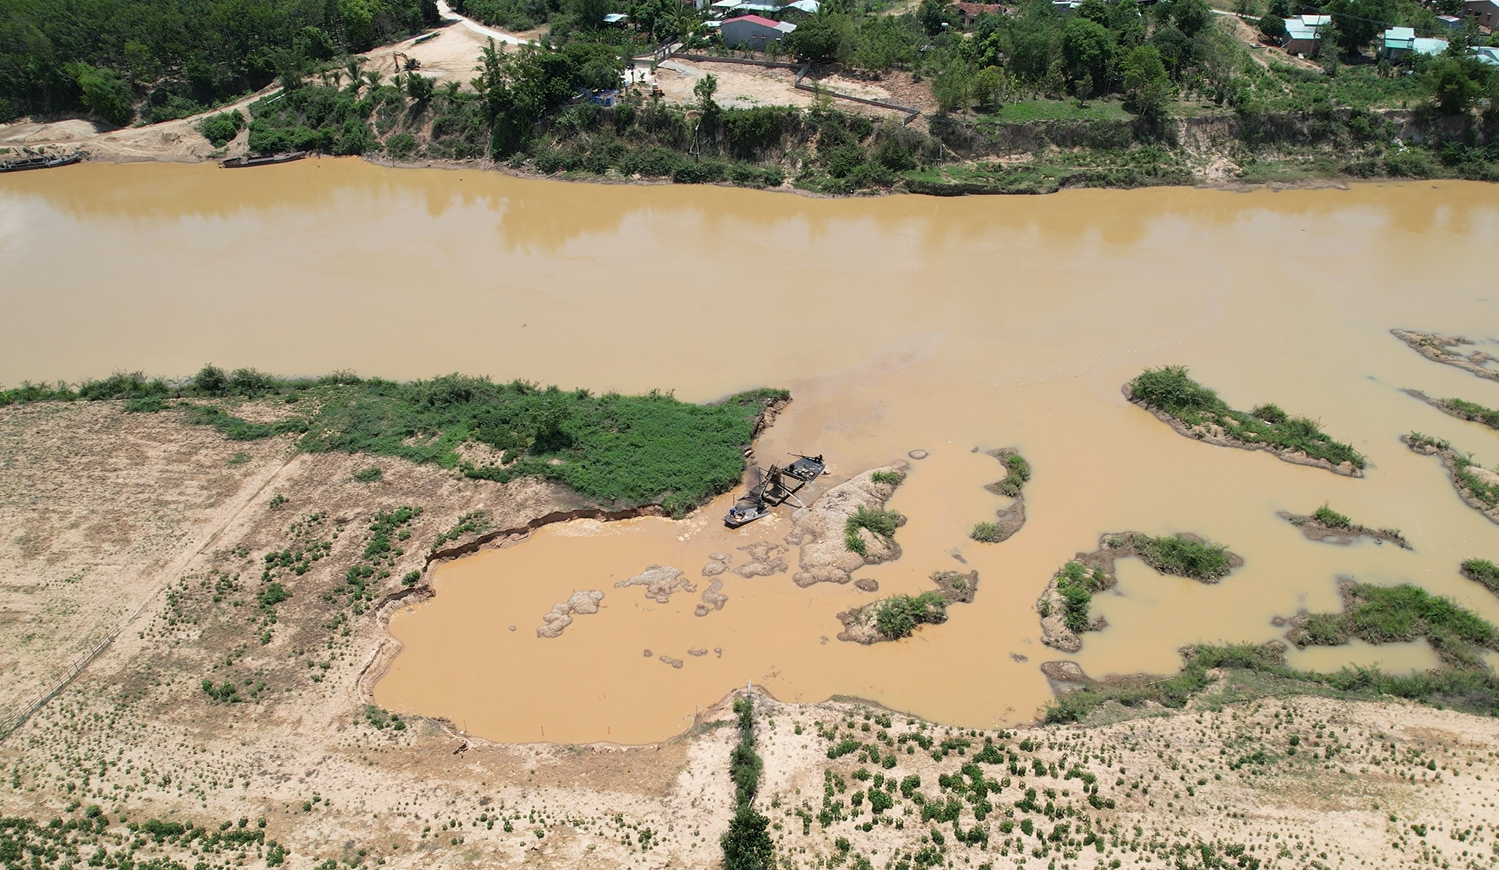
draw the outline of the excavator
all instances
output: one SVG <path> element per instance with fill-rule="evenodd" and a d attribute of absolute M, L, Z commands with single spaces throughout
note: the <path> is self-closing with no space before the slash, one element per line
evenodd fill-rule
<path fill-rule="evenodd" d="M 420 61 L 402 52 L 395 52 L 393 56 L 393 63 L 396 72 L 412 72 L 420 69 L 421 65 Z"/>

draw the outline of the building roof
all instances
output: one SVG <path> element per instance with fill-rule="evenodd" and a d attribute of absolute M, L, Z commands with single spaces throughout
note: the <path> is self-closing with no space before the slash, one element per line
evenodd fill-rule
<path fill-rule="evenodd" d="M 1393 27 L 1383 31 L 1383 47 L 1388 50 L 1407 49 L 1413 48 L 1415 40 L 1415 32 L 1413 28 L 1407 27 Z"/>
<path fill-rule="evenodd" d="M 1426 55 L 1436 55 L 1445 51 L 1448 46 L 1448 40 L 1440 38 L 1428 38 L 1418 37 L 1413 40 L 1412 50 L 1416 53 Z"/>
<path fill-rule="evenodd" d="M 757 15 L 744 15 L 732 19 L 728 19 L 723 22 L 725 25 L 738 22 L 745 22 L 789 33 L 796 29 L 796 25 L 788 22 L 776 22 Z"/>
<path fill-rule="evenodd" d="M 628 20 L 628 15 L 620 13 L 612 13 L 604 15 L 603 19 L 604 22 L 610 24 L 619 23 Z"/>
<path fill-rule="evenodd" d="M 1486 46 L 1470 48 L 1470 52 L 1479 62 L 1495 66 L 1499 66 L 1499 48 Z"/>
<path fill-rule="evenodd" d="M 971 2 L 960 2 L 955 5 L 959 12 L 965 15 L 976 17 L 981 14 L 998 14 L 1001 8 L 1000 4 L 973 3 Z"/>
<path fill-rule="evenodd" d="M 1462 19 L 1456 16 L 1446 15 L 1440 15 L 1436 18 L 1441 25 L 1450 29 L 1460 28 L 1462 25 Z"/>
<path fill-rule="evenodd" d="M 819 0 L 795 0 L 795 2 L 788 3 L 785 8 L 792 8 L 797 9 L 811 15 L 817 14 L 820 8 Z"/>

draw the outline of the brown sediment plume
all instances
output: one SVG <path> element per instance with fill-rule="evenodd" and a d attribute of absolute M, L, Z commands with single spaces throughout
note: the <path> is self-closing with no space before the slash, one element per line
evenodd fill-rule
<path fill-rule="evenodd" d="M 845 584 L 852 580 L 852 573 L 866 566 L 896 560 L 902 555 L 899 545 L 865 529 L 857 531 L 866 546 L 864 555 L 849 549 L 845 542 L 848 519 L 860 510 L 882 510 L 896 490 L 897 483 L 875 481 L 873 475 L 880 472 L 902 474 L 908 467 L 903 461 L 866 471 L 828 490 L 808 507 L 796 510 L 792 515 L 793 529 L 786 539 L 786 544 L 800 547 L 799 571 L 793 574 L 793 581 L 802 588 L 822 582 Z M 896 525 L 902 525 L 905 518 L 899 518 Z"/>
<path fill-rule="evenodd" d="M 684 572 L 674 567 L 652 564 L 639 574 L 614 584 L 616 588 L 626 588 L 634 586 L 645 586 L 645 597 L 662 604 L 668 604 L 673 593 L 679 590 L 690 592 L 696 591 L 696 586 L 686 579 Z"/>
<path fill-rule="evenodd" d="M 1443 465 L 1448 471 L 1454 488 L 1462 501 L 1495 523 L 1499 523 L 1499 474 L 1476 464 L 1458 452 L 1448 442 L 1412 433 L 1401 437 L 1401 441 L 1418 454 L 1439 457 Z"/>
<path fill-rule="evenodd" d="M 595 590 L 583 590 L 573 593 L 566 601 L 557 603 L 543 618 L 544 625 L 537 627 L 537 636 L 543 638 L 557 638 L 571 623 L 573 613 L 584 615 L 597 613 L 599 603 L 604 596 L 603 592 Z"/>
<path fill-rule="evenodd" d="M 1313 457 L 1301 451 L 1259 442 L 1251 442 L 1231 437 L 1223 427 L 1213 423 L 1190 425 L 1163 410 L 1135 398 L 1131 390 L 1131 382 L 1127 382 L 1121 389 L 1127 400 L 1145 410 L 1168 425 L 1180 435 L 1212 445 L 1254 451 L 1264 451 L 1287 463 L 1323 469 L 1342 476 L 1364 478 L 1364 472 L 1347 461 L 1337 464 L 1323 458 Z"/>
<path fill-rule="evenodd" d="M 1120 533 L 1107 533 L 1100 536 L 1098 548 L 1090 552 L 1079 552 L 1069 561 L 1080 563 L 1091 576 L 1090 593 L 1095 594 L 1117 586 L 1116 561 L 1121 558 L 1138 557 L 1159 573 L 1169 573 L 1140 553 L 1139 540 L 1148 536 L 1133 531 Z M 1042 643 L 1064 652 L 1076 652 L 1081 649 L 1081 634 L 1066 626 L 1064 600 L 1058 587 L 1066 565 L 1055 572 L 1036 604 L 1041 617 Z M 1082 631 L 1099 631 L 1109 624 L 1103 617 L 1095 617 Z M 1229 571 L 1243 566 L 1243 557 L 1227 551 Z M 1193 534 L 1181 534 L 1180 538 L 1197 543 L 1207 543 L 1206 539 Z M 1193 577 L 1201 582 L 1209 584 L 1217 583 L 1225 574 L 1206 578 Z"/>
<path fill-rule="evenodd" d="M 836 614 L 844 629 L 837 636 L 838 640 L 868 645 L 901 639 L 886 634 L 879 626 L 879 612 L 892 599 L 884 598 L 858 608 Z M 974 570 L 966 574 L 953 571 L 937 571 L 930 575 L 943 602 L 939 612 L 930 609 L 926 623 L 939 624 L 946 621 L 946 605 L 958 603 L 970 603 L 974 600 L 979 580 L 978 572 Z"/>
<path fill-rule="evenodd" d="M 1287 511 L 1278 511 L 1277 516 L 1298 527 L 1306 538 L 1313 541 L 1343 546 L 1351 545 L 1358 538 L 1365 537 L 1375 540 L 1376 543 L 1391 542 L 1404 549 L 1413 549 L 1410 544 L 1397 529 L 1377 529 L 1355 524 L 1344 526 L 1331 526 L 1320 521 L 1313 516 L 1293 514 Z"/>
<path fill-rule="evenodd" d="M 1485 352 L 1476 350 L 1465 356 L 1450 349 L 1476 343 L 1462 336 L 1448 336 L 1437 333 L 1391 329 L 1391 333 L 1427 359 L 1459 368 L 1481 378 L 1499 381 L 1499 369 L 1489 368 L 1488 364 L 1499 360 Z"/>

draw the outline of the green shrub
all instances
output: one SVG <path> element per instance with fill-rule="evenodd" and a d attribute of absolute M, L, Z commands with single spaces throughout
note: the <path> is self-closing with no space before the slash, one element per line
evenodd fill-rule
<path fill-rule="evenodd" d="M 977 541 L 989 543 L 995 543 L 1001 541 L 1001 533 L 999 527 L 994 522 L 981 522 L 974 525 L 970 537 Z"/>
<path fill-rule="evenodd" d="M 1298 645 L 1339 645 L 1353 636 L 1370 643 L 1409 642 L 1423 637 L 1444 661 L 1455 667 L 1482 668 L 1483 662 L 1475 648 L 1499 650 L 1499 631 L 1476 614 L 1458 605 L 1450 599 L 1432 595 L 1422 588 L 1409 584 L 1387 587 L 1356 583 L 1347 590 L 1350 603 L 1341 614 L 1313 614 L 1287 636 Z"/>
<path fill-rule="evenodd" d="M 1348 529 L 1352 524 L 1349 517 L 1331 509 L 1329 505 L 1325 504 L 1315 510 L 1312 516 L 1315 520 L 1328 527 Z"/>
<path fill-rule="evenodd" d="M 1022 456 L 1016 454 L 1008 457 L 1005 462 L 1007 473 L 1006 477 L 999 483 L 999 488 L 1004 495 L 1011 497 L 1018 497 L 1031 476 L 1031 468 L 1029 464 Z"/>
<path fill-rule="evenodd" d="M 905 478 L 905 475 L 896 471 L 876 471 L 871 474 L 871 479 L 874 483 L 887 484 L 893 486 L 899 486 Z"/>
<path fill-rule="evenodd" d="M 1461 566 L 1462 573 L 1469 578 L 1483 585 L 1491 591 L 1499 595 L 1499 565 L 1484 559 L 1470 559 L 1463 562 Z"/>
<path fill-rule="evenodd" d="M 1482 423 L 1492 428 L 1499 428 L 1499 410 L 1492 409 L 1460 399 L 1451 398 L 1443 401 L 1444 405 L 1457 412 L 1463 417 L 1468 420 Z"/>
<path fill-rule="evenodd" d="M 934 591 L 927 591 L 916 596 L 900 595 L 894 596 L 876 605 L 875 622 L 881 634 L 890 639 L 899 639 L 909 636 L 918 625 L 926 623 L 939 624 L 946 621 L 946 598 Z"/>
<path fill-rule="evenodd" d="M 353 475 L 353 479 L 358 482 L 365 483 L 371 483 L 380 481 L 383 477 L 383 469 L 375 466 L 371 466 L 356 471 Z"/>
<path fill-rule="evenodd" d="M 866 549 L 863 539 L 859 535 L 859 529 L 867 529 L 872 533 L 888 542 L 892 540 L 901 518 L 897 512 L 878 509 L 872 510 L 861 505 L 845 522 L 845 544 L 847 549 L 865 555 Z"/>
<path fill-rule="evenodd" d="M 1102 589 L 1108 580 L 1101 569 L 1095 568 L 1090 571 L 1082 562 L 1072 561 L 1064 565 L 1057 578 L 1057 590 L 1062 599 L 1064 624 L 1075 633 L 1086 631 L 1091 623 L 1089 616 L 1092 594 Z"/>
<path fill-rule="evenodd" d="M 400 133 L 390 138 L 386 143 L 386 151 L 394 160 L 405 160 L 411 157 L 417 150 L 417 139 L 409 133 Z M 414 77 L 419 80 L 427 81 L 420 77 Z"/>
<path fill-rule="evenodd" d="M 215 114 L 203 120 L 199 126 L 200 132 L 216 147 L 222 147 L 236 137 L 245 124 L 243 115 L 237 111 L 232 111 Z"/>
<path fill-rule="evenodd" d="M 1133 543 L 1142 560 L 1162 573 L 1207 580 L 1226 576 L 1231 569 L 1226 547 L 1218 544 L 1193 540 L 1180 535 L 1165 537 L 1154 537 L 1143 535 L 1134 535 Z"/>

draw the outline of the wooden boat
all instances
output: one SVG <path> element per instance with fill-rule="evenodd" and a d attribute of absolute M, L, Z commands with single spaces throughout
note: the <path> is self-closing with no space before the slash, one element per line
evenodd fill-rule
<path fill-rule="evenodd" d="M 811 458 L 800 454 L 790 454 L 799 458 L 784 469 L 784 473 L 807 483 L 827 472 L 826 465 L 821 454 Z"/>
<path fill-rule="evenodd" d="M 60 156 L 41 156 L 6 162 L 0 162 L 0 172 L 10 172 L 52 168 L 74 164 L 82 160 L 82 152 L 75 152 L 71 154 Z"/>
<path fill-rule="evenodd" d="M 790 502 L 796 506 L 802 506 L 795 496 L 807 483 L 826 472 L 826 465 L 821 456 L 811 457 L 791 454 L 800 458 L 784 469 L 772 465 L 762 478 L 758 468 L 751 468 L 752 483 L 746 495 L 738 499 L 725 516 L 725 525 L 730 528 L 737 528 L 768 515 L 771 507 Z"/>
<path fill-rule="evenodd" d="M 302 159 L 306 157 L 308 152 L 304 151 L 294 151 L 279 154 L 256 157 L 243 156 L 224 160 L 221 165 L 225 168 L 243 168 L 248 167 L 280 164 Z"/>

